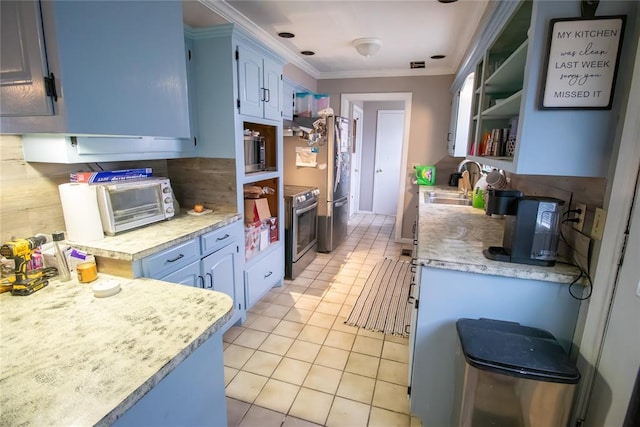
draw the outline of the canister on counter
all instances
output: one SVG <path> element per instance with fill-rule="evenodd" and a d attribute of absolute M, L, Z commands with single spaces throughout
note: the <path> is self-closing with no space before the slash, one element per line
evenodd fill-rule
<path fill-rule="evenodd" d="M 95 262 L 85 262 L 80 264 L 76 267 L 78 279 L 79 283 L 88 283 L 93 281 L 97 279 L 97 268 Z"/>

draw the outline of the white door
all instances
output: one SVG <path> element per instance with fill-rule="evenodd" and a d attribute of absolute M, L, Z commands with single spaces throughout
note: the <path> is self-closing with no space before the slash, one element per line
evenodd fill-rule
<path fill-rule="evenodd" d="M 404 121 L 404 110 L 379 110 L 377 119 L 374 184 L 373 213 L 395 216 L 397 212 L 398 194 L 399 193 Z"/>
<path fill-rule="evenodd" d="M 349 217 L 359 211 L 359 205 L 360 181 L 361 177 L 360 170 L 362 146 L 363 118 L 363 109 L 354 104 L 352 111 L 352 118 L 355 123 L 355 137 L 352 143 L 354 148 L 352 156 L 351 171 L 350 201 L 349 210 Z"/>

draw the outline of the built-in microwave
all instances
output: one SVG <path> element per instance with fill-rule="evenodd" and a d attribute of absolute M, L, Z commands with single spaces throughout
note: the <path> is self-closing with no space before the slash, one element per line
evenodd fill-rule
<path fill-rule="evenodd" d="M 257 135 L 244 135 L 244 149 L 245 173 L 261 171 L 266 170 L 266 164 L 265 141 L 264 137 Z"/>
<path fill-rule="evenodd" d="M 172 218 L 175 214 L 173 194 L 169 179 L 158 177 L 127 181 L 103 183 L 96 185 L 97 200 L 104 233 L 112 236 L 119 232 L 132 229 L 159 221 Z"/>

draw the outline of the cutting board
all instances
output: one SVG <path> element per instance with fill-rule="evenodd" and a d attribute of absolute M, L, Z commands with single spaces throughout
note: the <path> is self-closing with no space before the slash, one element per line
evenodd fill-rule
<path fill-rule="evenodd" d="M 458 189 L 462 191 L 467 192 L 471 190 L 471 186 L 469 176 L 469 172 L 465 170 L 465 171 L 462 172 L 462 175 L 458 182 Z"/>

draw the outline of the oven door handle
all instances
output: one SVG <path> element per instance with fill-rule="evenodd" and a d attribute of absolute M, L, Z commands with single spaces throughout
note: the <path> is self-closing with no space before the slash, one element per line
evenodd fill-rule
<path fill-rule="evenodd" d="M 294 214 L 297 216 L 317 208 L 318 204 L 317 202 L 316 202 L 311 205 L 307 207 L 300 209 L 296 209 L 294 210 Z"/>

